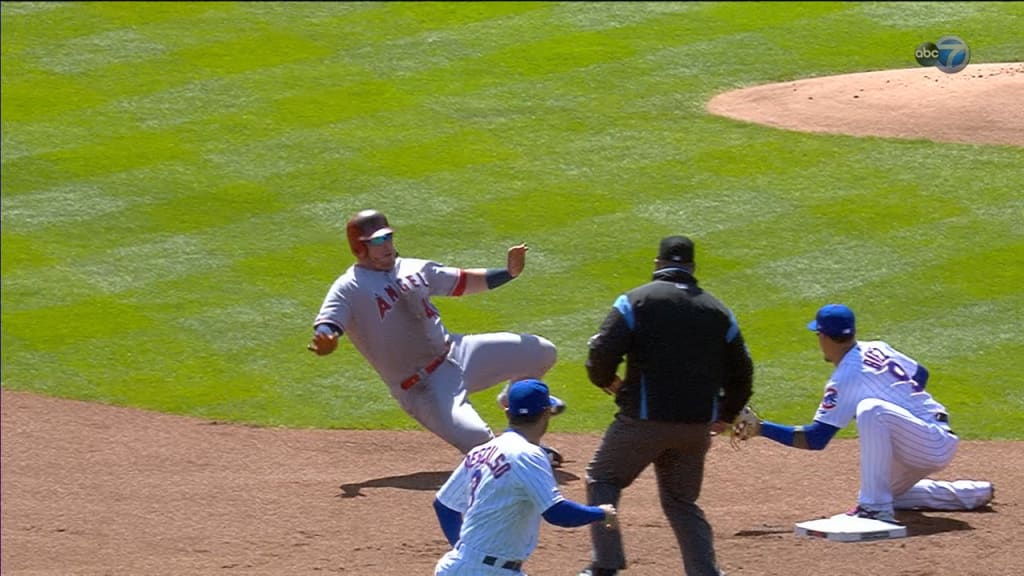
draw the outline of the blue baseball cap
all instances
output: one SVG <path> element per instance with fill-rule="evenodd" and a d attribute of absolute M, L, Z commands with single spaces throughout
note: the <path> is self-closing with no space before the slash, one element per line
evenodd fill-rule
<path fill-rule="evenodd" d="M 853 311 L 847 306 L 840 304 L 828 304 L 819 309 L 816 315 L 816 319 L 809 323 L 808 327 L 811 331 L 820 332 L 829 336 L 834 336 L 853 335 L 855 332 L 855 319 Z"/>
<path fill-rule="evenodd" d="M 532 379 L 525 379 L 513 383 L 508 390 L 508 411 L 510 415 L 536 415 L 556 405 L 555 401 L 550 396 L 548 386 L 540 380 Z"/>

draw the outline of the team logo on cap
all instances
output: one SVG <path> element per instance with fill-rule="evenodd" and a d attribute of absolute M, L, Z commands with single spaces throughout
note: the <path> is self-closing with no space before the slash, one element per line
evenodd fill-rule
<path fill-rule="evenodd" d="M 830 410 L 836 407 L 838 399 L 838 390 L 831 386 L 827 388 L 821 403 L 821 408 L 825 410 Z"/>

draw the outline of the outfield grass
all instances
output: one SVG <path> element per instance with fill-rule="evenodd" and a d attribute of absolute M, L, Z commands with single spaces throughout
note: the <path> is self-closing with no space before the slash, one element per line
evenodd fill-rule
<path fill-rule="evenodd" d="M 401 253 L 468 267 L 501 266 L 507 245 L 526 240 L 531 247 L 526 275 L 494 293 L 436 301 L 450 329 L 460 332 L 511 330 L 544 333 L 560 347 L 560 359 L 548 379 L 572 407 L 556 424 L 558 431 L 604 429 L 614 406 L 585 380 L 585 344 L 618 294 L 646 280 L 659 237 L 683 232 L 696 239 L 701 283 L 735 310 L 757 365 L 754 402 L 768 418 L 797 424 L 809 421 L 830 371 L 805 325 L 822 303 L 841 300 L 857 310 L 862 338 L 884 338 L 929 366 L 933 393 L 952 411 L 956 431 L 969 438 L 1021 438 L 1024 433 L 1024 380 L 1015 364 L 1024 351 L 1024 201 L 1024 149 L 792 133 L 708 116 L 703 105 L 714 94 L 734 87 L 837 73 L 912 67 L 915 46 L 952 32 L 969 42 L 974 63 L 1024 60 L 1022 3 L 105 3 L 2 2 L 2 387 L 224 420 L 299 427 L 416 428 L 349 343 L 324 360 L 304 351 L 313 318 L 330 283 L 352 262 L 341 232 L 348 213 L 378 207 L 390 216 Z M 474 399 L 493 426 L 503 421 L 489 391 Z"/>

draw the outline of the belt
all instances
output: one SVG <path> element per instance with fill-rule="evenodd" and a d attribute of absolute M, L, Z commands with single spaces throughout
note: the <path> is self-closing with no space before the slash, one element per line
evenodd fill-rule
<path fill-rule="evenodd" d="M 513 561 L 509 560 L 501 564 L 499 568 L 515 571 L 520 571 L 524 562 L 520 561 Z M 482 561 L 483 564 L 490 566 L 498 566 L 499 559 L 494 556 L 485 556 Z"/>
<path fill-rule="evenodd" d="M 956 433 L 950 429 L 948 427 L 949 418 L 947 413 L 940 412 L 935 414 L 935 420 L 940 423 L 947 424 L 947 432 L 952 435 L 956 436 Z"/>
<path fill-rule="evenodd" d="M 422 380 L 435 371 L 444 361 L 451 348 L 451 344 L 447 343 L 444 352 L 434 359 L 424 367 L 418 370 L 411 376 L 401 382 L 400 386 L 402 390 L 408 390 Z"/>

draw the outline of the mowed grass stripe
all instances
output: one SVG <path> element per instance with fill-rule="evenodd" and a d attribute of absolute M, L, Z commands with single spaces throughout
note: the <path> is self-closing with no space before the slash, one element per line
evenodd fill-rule
<path fill-rule="evenodd" d="M 290 110 L 292 111 L 301 110 L 313 110 L 323 107 L 312 106 L 319 104 L 324 104 L 324 102 L 311 101 L 305 99 L 295 102 L 294 106 L 286 108 L 286 112 Z M 363 100 L 375 102 L 382 101 L 386 101 L 387 97 L 380 97 L 378 93 L 378 97 L 368 98 L 360 98 Z M 340 96 L 336 98 L 326 98 L 329 99 L 339 100 L 343 101 L 351 98 L 345 98 L 346 92 L 342 92 L 333 95 Z M 259 64 L 259 58 L 248 57 L 246 62 L 255 60 Z M 288 53 L 293 51 L 294 46 L 288 46 Z M 269 45 L 274 44 L 271 42 L 263 42 Z M 367 92 L 372 92 L 372 89 L 368 89 Z M 244 50 L 238 50 L 241 52 L 248 52 Z M 200 105 L 194 108 L 202 108 Z M 380 86 L 375 87 L 380 89 Z M 201 105 L 201 102 L 196 103 Z M 357 89 L 356 94 L 359 93 Z"/>
<path fill-rule="evenodd" d="M 186 199 L 185 199 L 186 201 L 188 200 Z M 528 204 L 527 202 L 526 204 Z M 933 212 L 934 214 L 934 211 Z M 670 213 L 671 213 L 671 212 L 670 211 Z"/>

